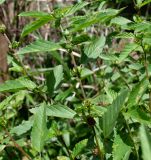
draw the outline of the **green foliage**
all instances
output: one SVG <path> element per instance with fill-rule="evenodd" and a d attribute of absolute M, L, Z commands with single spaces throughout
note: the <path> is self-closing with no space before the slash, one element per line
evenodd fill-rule
<path fill-rule="evenodd" d="M 85 139 L 77 143 L 73 149 L 72 153 L 72 157 L 75 159 L 77 155 L 79 155 L 86 146 L 87 144 L 88 139 Z"/>
<path fill-rule="evenodd" d="M 6 83 L 0 85 L 0 92 L 14 92 L 25 89 L 31 89 L 31 90 L 36 88 L 36 84 L 32 81 L 26 78 L 22 77 L 19 78 L 14 80 L 9 80 L 5 82 Z"/>
<path fill-rule="evenodd" d="M 49 3 L 36 1 L 38 8 L 28 12 L 29 5 L 33 2 L 25 2 L 25 12 L 21 13 L 12 21 L 17 27 L 16 37 L 12 37 L 8 57 L 8 65 L 9 79 L 0 85 L 0 159 L 11 159 L 13 154 L 13 160 L 24 159 L 43 160 L 64 160 L 86 159 L 95 160 L 138 160 L 140 159 L 149 160 L 151 156 L 150 132 L 151 122 L 151 43 L 150 5 L 150 0 L 145 0 L 127 1 L 123 0 L 113 1 L 108 0 L 104 1 L 96 0 L 82 1 L 66 4 L 54 2 L 49 9 Z M 0 82 L 6 77 L 5 73 L 1 72 Z M 24 26 L 20 37 L 18 37 L 19 29 Z M 26 25 L 18 26 L 26 21 Z M 14 5 L 16 5 L 17 1 L 13 1 Z M 4 2 L 0 0 L 0 5 Z M 7 4 L 7 0 L 2 6 Z"/>
<path fill-rule="evenodd" d="M 17 53 L 20 54 L 32 53 L 39 52 L 45 52 L 54 51 L 59 49 L 62 47 L 57 43 L 56 43 L 48 41 L 40 40 L 38 40 L 32 43 L 33 44 L 28 45 L 25 47 L 19 50 Z"/>
<path fill-rule="evenodd" d="M 143 155 L 142 156 L 143 160 L 149 160 L 151 155 L 151 151 L 150 153 L 151 149 L 151 136 L 145 127 L 142 125 L 140 128 L 140 134 L 141 144 Z"/>
<path fill-rule="evenodd" d="M 0 0 L 0 4 L 4 3 L 6 1 L 4 0 Z"/>
<path fill-rule="evenodd" d="M 104 113 L 103 118 L 103 133 L 105 137 L 108 137 L 111 133 L 112 132 L 114 127 L 119 114 L 120 110 L 124 104 L 125 101 L 127 97 L 128 92 L 127 90 L 125 91 L 125 90 L 121 92 L 123 93 L 119 93 L 121 94 L 113 101 L 112 105 L 108 107 L 107 111 Z"/>
<path fill-rule="evenodd" d="M 106 37 L 102 36 L 98 39 L 94 40 L 91 42 L 89 43 L 91 44 L 86 45 L 84 49 L 85 56 L 89 57 L 87 58 L 91 58 L 95 59 L 99 57 L 99 56 L 102 52 L 103 48 L 105 44 L 105 38 Z"/>
<path fill-rule="evenodd" d="M 37 150 L 35 151 L 41 152 L 41 150 L 42 152 L 46 139 L 47 141 L 48 131 L 46 123 L 46 111 L 45 104 L 41 104 L 39 108 L 37 110 L 34 116 L 34 121 L 32 130 L 31 135 L 31 140 L 33 148 Z"/>
<path fill-rule="evenodd" d="M 113 154 L 112 152 L 113 156 L 113 160 L 119 160 L 123 159 L 124 160 L 128 160 L 129 158 L 130 153 L 131 151 L 131 147 L 124 143 L 120 136 L 121 135 L 116 135 L 115 140 L 114 138 L 113 149 Z"/>

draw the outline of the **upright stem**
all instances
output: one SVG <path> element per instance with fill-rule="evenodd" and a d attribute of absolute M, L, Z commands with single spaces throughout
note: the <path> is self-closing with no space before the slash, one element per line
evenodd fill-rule
<path fill-rule="evenodd" d="M 93 126 L 93 130 L 94 136 L 98 150 L 99 155 L 100 159 L 100 160 L 104 160 L 104 158 L 101 150 L 100 147 L 97 135 L 94 127 Z"/>
<path fill-rule="evenodd" d="M 137 148 L 133 139 L 133 137 L 128 123 L 127 122 L 126 118 L 125 121 L 129 134 L 130 137 L 133 143 L 134 148 L 136 156 L 136 160 L 139 160 L 139 155 L 137 149 Z"/>
<path fill-rule="evenodd" d="M 82 92 L 83 98 L 86 99 L 86 95 L 83 87 L 82 82 L 80 78 L 81 77 L 77 77 L 78 79 L 79 84 L 80 82 L 80 87 Z M 71 51 L 71 57 L 75 68 L 77 68 L 77 66 L 73 53 Z"/>
<path fill-rule="evenodd" d="M 146 75 L 147 80 L 148 79 L 150 86 L 151 84 L 150 77 L 148 67 L 147 54 L 143 45 L 144 44 L 141 44 L 144 54 L 144 64 Z M 150 114 L 151 112 L 151 89 L 149 92 L 149 104 Z"/>
<path fill-rule="evenodd" d="M 16 142 L 9 132 L 8 132 L 6 128 L 3 127 L 7 136 L 10 138 L 14 145 L 22 154 L 23 155 L 26 157 L 30 160 L 32 160 L 32 159 L 23 149 L 20 145 L 16 143 Z"/>

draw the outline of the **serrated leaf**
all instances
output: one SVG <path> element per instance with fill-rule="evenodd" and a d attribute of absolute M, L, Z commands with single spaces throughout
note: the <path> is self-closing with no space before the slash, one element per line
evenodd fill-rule
<path fill-rule="evenodd" d="M 47 112 L 47 116 L 58 117 L 63 118 L 67 118 L 72 119 L 76 114 L 77 113 L 68 107 L 64 105 L 58 104 L 57 105 L 53 105 L 47 106 L 46 110 Z"/>
<path fill-rule="evenodd" d="M 59 44 L 51 41 L 40 40 L 36 40 L 36 41 L 20 49 L 17 53 L 18 54 L 34 53 L 37 52 L 45 52 L 54 51 L 60 49 L 61 47 Z"/>
<path fill-rule="evenodd" d="M 114 138 L 114 142 L 112 147 L 113 149 L 112 153 L 113 159 L 114 160 L 123 160 L 126 155 L 127 155 L 128 158 L 129 156 L 131 151 L 131 147 L 126 144 L 125 144 L 120 136 L 121 135 L 118 135 Z"/>
<path fill-rule="evenodd" d="M 42 151 L 46 140 L 47 140 L 48 132 L 47 126 L 46 123 L 46 108 L 44 102 L 43 105 L 42 103 L 38 109 L 37 109 L 35 114 L 34 117 L 34 121 L 32 130 L 31 135 L 31 142 L 33 147 L 36 151 L 40 152 Z"/>
<path fill-rule="evenodd" d="M 55 67 L 54 66 L 53 70 L 52 70 L 47 74 L 46 75 L 46 82 L 48 91 L 50 95 L 52 95 L 54 91 L 55 89 L 56 91 L 56 89 L 62 80 L 63 78 L 63 69 L 62 65 L 59 65 Z"/>
<path fill-rule="evenodd" d="M 135 35 L 133 33 L 123 32 L 124 33 L 120 33 L 114 37 L 118 38 L 125 38 L 126 39 L 135 38 Z"/>
<path fill-rule="evenodd" d="M 73 149 L 72 154 L 73 159 L 75 159 L 77 155 L 79 155 L 86 146 L 88 141 L 88 139 L 85 139 L 77 143 Z"/>
<path fill-rule="evenodd" d="M 123 112 L 124 116 L 128 119 L 130 118 L 140 123 L 140 124 L 149 125 L 151 124 L 151 121 L 150 114 L 144 111 L 144 110 L 137 106 L 134 106 L 130 108 L 130 110 L 129 108 L 127 112 Z"/>
<path fill-rule="evenodd" d="M 126 58 L 127 58 L 130 53 L 136 50 L 139 46 L 138 44 L 134 43 L 130 43 L 126 44 L 123 50 L 120 54 L 119 59 L 119 63 L 120 63 Z"/>
<path fill-rule="evenodd" d="M 12 106 L 10 107 L 15 108 L 20 107 L 20 106 L 23 102 L 25 97 L 27 94 L 28 93 L 24 90 L 20 90 L 22 91 L 16 92 L 16 93 L 9 96 L 3 100 L 0 104 L 0 110 L 4 110 L 8 108 L 6 107 Z"/>
<path fill-rule="evenodd" d="M 136 4 L 138 5 L 136 6 L 140 8 L 150 3 L 151 1 L 151 0 L 145 0 L 144 2 Z"/>
<path fill-rule="evenodd" d="M 112 24 L 116 24 L 122 26 L 120 25 L 125 25 L 132 22 L 133 21 L 131 21 L 128 19 L 124 17 L 118 16 L 114 18 L 113 18 L 110 23 Z"/>
<path fill-rule="evenodd" d="M 55 117 L 64 118 L 72 119 L 76 114 L 76 112 L 68 107 L 64 105 L 60 104 L 56 104 L 54 105 L 45 105 L 46 107 L 46 115 L 49 116 Z M 38 108 L 33 108 L 31 109 L 30 110 L 31 113 L 36 113 L 37 109 Z"/>
<path fill-rule="evenodd" d="M 149 81 L 145 78 L 147 77 L 143 78 L 137 85 L 135 85 L 130 93 L 127 104 L 128 104 L 128 108 L 130 108 L 135 105 L 137 105 L 144 92 L 145 92 L 149 84 Z"/>
<path fill-rule="evenodd" d="M 105 44 L 105 43 L 106 40 L 104 36 L 99 37 L 101 38 L 96 39 L 89 44 L 87 45 L 85 45 L 84 49 L 84 53 L 88 58 L 92 58 L 95 59 L 100 56 L 100 55 L 102 52 L 103 48 Z"/>
<path fill-rule="evenodd" d="M 114 127 L 119 114 L 120 110 L 122 107 L 123 106 L 128 94 L 128 92 L 129 91 L 125 90 L 121 92 L 119 96 L 117 96 L 117 98 L 113 101 L 112 105 L 108 107 L 107 111 L 104 113 L 103 118 L 103 133 L 105 137 L 108 137 L 112 132 Z"/>
<path fill-rule="evenodd" d="M 104 23 L 110 20 L 121 11 L 117 10 L 111 9 L 107 9 L 100 12 L 96 12 L 94 15 L 88 15 L 80 17 L 79 16 L 76 18 L 74 17 L 73 21 L 71 23 L 71 30 L 69 31 L 74 32 L 75 32 L 83 29 L 88 27 L 92 25 L 100 22 Z"/>
<path fill-rule="evenodd" d="M 32 81 L 26 78 L 22 77 L 14 80 L 9 80 L 5 82 L 6 83 L 0 85 L 0 92 L 12 92 L 25 89 L 31 89 L 31 90 L 35 88 L 36 88 L 36 84 Z"/>
<path fill-rule="evenodd" d="M 19 125 L 11 129 L 11 133 L 14 133 L 18 135 L 19 136 L 25 133 L 30 130 L 33 124 L 33 121 L 31 120 L 27 120 L 29 121 L 24 121 Z"/>
<path fill-rule="evenodd" d="M 140 127 L 140 132 L 139 130 L 141 143 L 142 152 L 142 156 L 143 160 L 150 160 L 151 154 L 151 136 L 148 130 L 147 131 L 147 127 L 146 129 L 143 125 Z"/>
<path fill-rule="evenodd" d="M 53 17 L 49 16 L 50 17 L 45 16 L 47 17 L 43 17 L 38 19 L 34 21 L 29 24 L 26 25 L 23 29 L 21 35 L 23 37 L 34 31 L 39 28 L 53 19 Z"/>
<path fill-rule="evenodd" d="M 87 2 L 80 2 L 76 4 L 69 8 L 66 12 L 64 16 L 69 16 L 73 14 L 77 11 L 81 9 L 90 3 Z"/>
<path fill-rule="evenodd" d="M 110 89 L 107 87 L 104 88 L 108 98 L 109 103 L 112 103 L 115 98 L 116 100 L 116 98 L 118 95 L 114 90 Z"/>
<path fill-rule="evenodd" d="M 27 12 L 23 12 L 18 15 L 18 16 L 31 17 L 37 18 L 46 17 L 53 17 L 48 13 L 40 11 L 29 11 Z"/>
<path fill-rule="evenodd" d="M 119 58 L 112 54 L 100 54 L 100 56 L 99 57 L 104 60 L 113 61 L 117 61 L 118 59 Z"/>

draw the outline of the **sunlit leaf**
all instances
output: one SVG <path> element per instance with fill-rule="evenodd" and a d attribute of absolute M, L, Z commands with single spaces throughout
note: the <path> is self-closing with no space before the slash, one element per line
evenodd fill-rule
<path fill-rule="evenodd" d="M 40 40 L 36 40 L 36 41 L 20 49 L 17 53 L 18 54 L 34 53 L 39 52 L 46 52 L 58 50 L 58 49 L 62 47 L 57 43 L 50 41 Z"/>
<path fill-rule="evenodd" d="M 46 109 L 45 104 L 41 104 L 39 108 L 37 109 L 35 114 L 34 117 L 34 121 L 32 130 L 31 135 L 31 140 L 33 148 L 37 151 L 40 152 L 42 151 L 45 144 L 46 139 L 47 141 L 48 128 L 47 130 L 46 119 Z"/>
<path fill-rule="evenodd" d="M 127 156 L 127 160 L 128 160 L 131 150 L 131 147 L 124 143 L 121 137 L 119 136 L 121 135 L 117 135 L 114 140 L 113 147 L 112 145 L 113 149 L 112 153 L 113 159 L 114 160 L 123 160 L 125 156 Z"/>

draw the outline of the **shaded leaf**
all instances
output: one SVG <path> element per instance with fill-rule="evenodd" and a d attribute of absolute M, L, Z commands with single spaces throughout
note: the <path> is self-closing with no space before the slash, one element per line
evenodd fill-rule
<path fill-rule="evenodd" d="M 88 141 L 88 139 L 85 139 L 77 143 L 73 149 L 72 154 L 73 159 L 77 157 L 76 156 L 80 154 L 86 146 Z"/>
<path fill-rule="evenodd" d="M 144 111 L 144 110 L 137 106 L 134 106 L 130 108 L 130 110 L 129 108 L 127 112 L 123 113 L 126 118 L 130 118 L 134 120 L 139 122 L 141 124 L 150 125 L 151 123 L 151 119 L 150 114 Z"/>
<path fill-rule="evenodd" d="M 56 89 L 62 80 L 63 78 L 63 69 L 62 65 L 59 65 L 55 67 L 54 66 L 53 70 L 52 70 L 47 74 L 46 75 L 46 82 L 49 94 L 52 95 L 54 91 L 55 89 L 56 91 Z"/>
<path fill-rule="evenodd" d="M 113 101 L 112 105 L 108 107 L 107 111 L 104 113 L 103 118 L 103 133 L 105 137 L 108 137 L 111 133 L 112 132 L 114 127 L 119 114 L 120 110 L 122 107 L 123 106 L 128 94 L 128 92 L 129 91 L 125 90 L 121 92 L 119 96 L 117 96 L 117 98 Z"/>
<path fill-rule="evenodd" d="M 128 108 L 133 107 L 131 106 L 137 105 L 144 92 L 145 92 L 149 84 L 149 81 L 145 78 L 147 77 L 143 78 L 137 85 L 135 85 L 130 93 L 127 104 L 128 104 Z"/>

